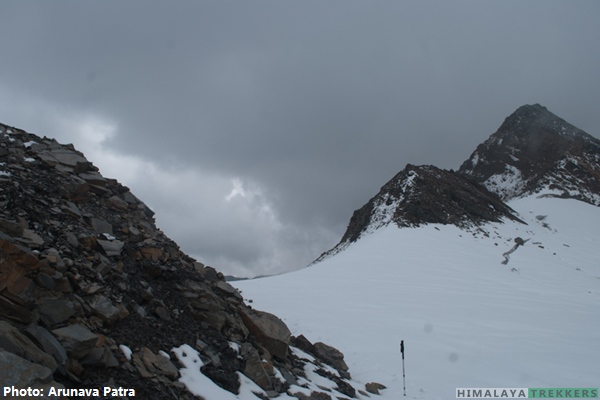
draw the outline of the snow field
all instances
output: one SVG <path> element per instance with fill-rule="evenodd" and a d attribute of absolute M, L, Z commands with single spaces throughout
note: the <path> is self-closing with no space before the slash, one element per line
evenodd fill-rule
<path fill-rule="evenodd" d="M 233 283 L 255 308 L 273 313 L 283 319 L 295 335 L 303 334 L 313 342 L 322 341 L 342 350 L 354 380 L 363 383 L 374 381 L 387 385 L 380 398 L 398 399 L 403 396 L 402 363 L 399 347 L 400 339 L 405 341 L 406 392 L 409 399 L 446 399 L 455 397 L 455 388 L 463 387 L 598 387 L 600 367 L 600 209 L 575 200 L 527 197 L 509 203 L 529 225 L 512 222 L 485 225 L 483 232 L 461 230 L 455 226 L 429 225 L 413 229 L 388 226 L 362 238 L 340 253 L 313 266 L 285 275 Z M 511 249 L 517 236 L 529 241 L 512 253 L 508 265 L 502 265 L 502 254 Z"/>

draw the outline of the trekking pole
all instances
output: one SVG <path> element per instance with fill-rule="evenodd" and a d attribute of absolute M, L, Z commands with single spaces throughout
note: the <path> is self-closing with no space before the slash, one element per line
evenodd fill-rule
<path fill-rule="evenodd" d="M 406 396 L 406 392 L 405 377 L 404 358 L 404 343 L 402 339 L 400 345 L 400 349 L 402 356 L 402 360 L 403 378 L 403 382 L 404 396 Z"/>

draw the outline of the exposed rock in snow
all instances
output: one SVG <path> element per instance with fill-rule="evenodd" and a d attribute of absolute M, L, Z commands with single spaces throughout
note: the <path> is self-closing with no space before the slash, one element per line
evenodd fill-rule
<path fill-rule="evenodd" d="M 451 224 L 466 228 L 477 226 L 483 223 L 493 221 L 497 222 L 506 219 L 520 221 L 512 209 L 502 202 L 500 198 L 482 186 L 454 172 L 443 170 L 433 166 L 408 166 L 382 187 L 379 193 L 360 209 L 354 212 L 346 232 L 338 245 L 318 258 L 316 262 L 339 252 L 360 238 L 392 223 L 400 227 L 414 227 L 430 223 Z"/>
<path fill-rule="evenodd" d="M 460 167 L 459 173 L 482 184 L 505 200 L 536 193 L 566 198 L 574 198 L 596 205 L 600 204 L 600 141 L 553 114 L 544 107 L 537 104 L 522 106 L 506 119 L 499 129 L 480 145 Z"/>

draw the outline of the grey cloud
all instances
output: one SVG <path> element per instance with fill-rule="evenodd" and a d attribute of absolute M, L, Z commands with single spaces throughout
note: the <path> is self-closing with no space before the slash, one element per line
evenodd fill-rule
<path fill-rule="evenodd" d="M 166 168 L 173 165 L 222 179 L 213 185 L 230 185 L 230 178 L 239 178 L 259 188 L 281 227 L 278 243 L 256 240 L 278 230 L 251 217 L 250 208 L 230 220 L 223 209 L 210 228 L 215 232 L 196 242 L 185 239 L 185 251 L 252 267 L 286 256 L 271 251 L 271 246 L 303 246 L 295 268 L 310 260 L 307 252 L 326 250 L 340 236 L 353 210 L 359 207 L 408 162 L 454 168 L 519 105 L 538 102 L 593 135 L 600 133 L 599 99 L 600 31 L 596 20 L 600 12 L 599 2 L 473 2 L 469 1 L 377 2 L 184 1 L 175 3 L 131 1 L 77 2 L 2 2 L 0 33 L 5 39 L 0 44 L 0 85 L 5 113 L 0 113 L 3 122 L 48 135 L 64 135 L 49 116 L 38 116 L 40 108 L 74 117 L 90 114 L 115 123 L 116 133 L 103 144 L 108 152 L 139 157 Z M 165 199 L 150 198 L 171 218 L 170 229 L 187 238 L 196 226 L 177 220 Z M 253 231 L 253 240 L 234 240 L 232 232 Z M 215 198 L 203 198 L 206 203 L 197 212 L 214 209 Z M 141 177 L 128 185 L 143 188 Z M 289 255 L 300 250 L 277 250 Z M 148 196 L 159 196 L 149 189 Z"/>

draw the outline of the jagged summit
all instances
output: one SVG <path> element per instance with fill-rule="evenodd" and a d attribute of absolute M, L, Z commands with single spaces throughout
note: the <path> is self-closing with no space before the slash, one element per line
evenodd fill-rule
<path fill-rule="evenodd" d="M 443 170 L 433 166 L 417 166 L 409 165 L 383 186 L 379 192 L 362 207 L 354 212 L 347 229 L 339 244 L 319 257 L 315 263 L 341 251 L 364 235 L 393 223 L 400 227 L 414 227 L 429 223 L 452 224 L 462 228 L 470 228 L 488 222 L 498 222 L 508 219 L 522 222 L 504 201 L 535 193 L 551 196 L 578 199 L 594 205 L 600 205 L 600 141 L 558 117 L 539 104 L 522 106 L 509 116 L 495 133 L 475 150 L 469 159 L 465 161 L 457 172 Z"/>
<path fill-rule="evenodd" d="M 500 128 L 475 150 L 470 157 L 460 166 L 459 173 L 482 184 L 505 200 L 543 191 L 552 191 L 555 196 L 574 198 L 596 205 L 600 205 L 600 141 L 587 133 L 563 120 L 539 104 L 521 106 L 504 121 Z"/>
<path fill-rule="evenodd" d="M 443 170 L 432 165 L 418 166 L 408 164 L 405 168 L 381 188 L 380 192 L 365 205 L 354 213 L 348 232 L 344 236 L 343 240 L 355 240 L 360 233 L 354 227 L 368 221 L 369 229 L 375 229 L 393 222 L 400 227 L 412 227 L 427 223 L 452 224 L 462 226 L 480 222 L 497 221 L 504 217 L 516 219 L 511 209 L 495 196 L 474 182 L 464 179 L 454 172 Z"/>
<path fill-rule="evenodd" d="M 456 225 L 460 227 L 469 227 L 492 221 L 498 222 L 505 218 L 520 221 L 512 209 L 502 202 L 500 198 L 481 185 L 454 172 L 443 170 L 432 165 L 418 166 L 408 164 L 405 168 L 381 188 L 378 194 L 372 198 L 361 208 L 354 212 L 347 229 L 338 246 L 320 257 L 317 261 L 344 248 L 361 237 L 391 223 L 395 223 L 399 227 L 414 227 L 430 223 Z"/>

